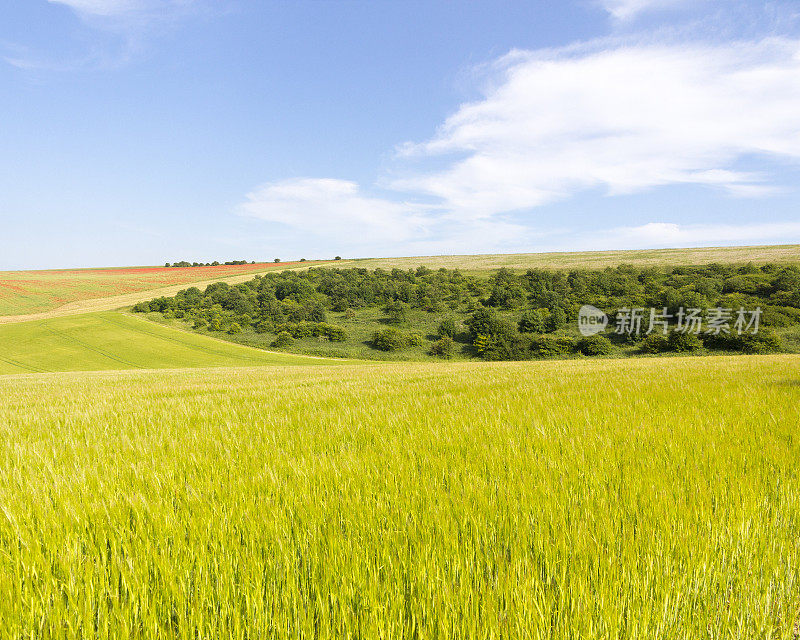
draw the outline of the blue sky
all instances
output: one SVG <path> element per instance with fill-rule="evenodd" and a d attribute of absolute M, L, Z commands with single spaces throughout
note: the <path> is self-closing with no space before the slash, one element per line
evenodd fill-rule
<path fill-rule="evenodd" d="M 684 0 L 591 0 L 458 2 L 201 0 L 0 0 L 0 269 L 163 263 L 167 261 L 377 256 L 788 243 L 800 240 L 800 9 L 794 1 Z"/>

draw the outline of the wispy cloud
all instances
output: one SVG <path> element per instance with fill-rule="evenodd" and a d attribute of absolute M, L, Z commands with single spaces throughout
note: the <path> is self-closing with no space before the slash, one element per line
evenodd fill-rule
<path fill-rule="evenodd" d="M 775 189 L 768 176 L 738 169 L 739 160 L 754 155 L 794 161 L 800 158 L 800 41 L 785 39 L 768 39 L 756 42 L 739 42 L 722 45 L 641 45 L 534 52 L 514 51 L 497 62 L 497 76 L 481 100 L 461 106 L 430 140 L 401 146 L 400 154 L 407 157 L 439 157 L 446 160 L 444 169 L 408 175 L 391 183 L 393 187 L 439 198 L 445 207 L 476 218 L 532 208 L 566 198 L 582 190 L 601 188 L 611 195 L 632 193 L 663 185 L 698 184 L 726 190 L 733 195 L 766 195 Z"/>
<path fill-rule="evenodd" d="M 0 50 L 7 52 L 1 58 L 7 63 L 22 70 L 68 72 L 114 68 L 125 65 L 142 53 L 154 34 L 167 30 L 176 23 L 198 12 L 204 7 L 203 0 L 47 0 L 52 6 L 53 11 L 68 10 L 76 16 L 90 33 L 90 37 L 82 41 L 82 52 L 55 56 L 44 50 L 38 50 L 8 42 L 0 43 Z"/>
<path fill-rule="evenodd" d="M 587 236 L 579 237 L 571 246 L 583 249 L 617 249 L 651 247 L 679 247 L 754 244 L 765 244 L 795 242 L 800 240 L 800 222 L 786 222 L 739 224 L 694 224 L 686 225 L 662 222 L 651 222 L 643 225 L 615 228 L 593 233 L 591 237 Z"/>
<path fill-rule="evenodd" d="M 467 236 L 507 247 L 546 240 L 556 247 L 559 235 L 548 230 L 553 223 L 539 218 L 537 208 L 591 189 L 604 191 L 609 196 L 639 192 L 667 185 L 699 185 L 721 190 L 735 197 L 763 197 L 781 190 L 768 174 L 741 169 L 742 160 L 757 157 L 796 162 L 800 154 L 800 41 L 785 38 L 715 45 L 668 44 L 588 45 L 560 50 L 512 52 L 495 62 L 494 75 L 481 99 L 458 108 L 428 141 L 399 145 L 400 163 L 438 163 L 438 169 L 414 170 L 405 165 L 405 175 L 380 182 L 390 195 L 379 197 L 363 193 L 355 183 L 340 180 L 302 179 L 268 184 L 252 192 L 238 210 L 242 213 L 354 241 L 390 240 L 427 247 L 475 245 Z M 702 242 L 749 242 L 759 238 L 781 240 L 781 230 L 794 231 L 794 227 L 760 226 L 729 227 L 656 223 L 616 230 L 605 239 L 617 238 L 632 246 Z"/>
<path fill-rule="evenodd" d="M 95 16 L 115 16 L 127 14 L 144 9 L 145 4 L 144 0 L 47 0 L 51 3 L 64 5 L 81 14 Z"/>
<path fill-rule="evenodd" d="M 650 11 L 673 8 L 689 5 L 692 0 L 599 0 L 599 4 L 615 19 L 621 21 L 629 21 L 641 14 Z M 694 0 L 697 2 L 703 0 Z"/>
<path fill-rule="evenodd" d="M 363 241 L 371 241 L 393 238 L 400 241 L 427 235 L 435 221 L 434 211 L 419 204 L 391 200 L 363 195 L 356 183 L 337 179 L 298 178 L 265 184 L 248 193 L 244 202 L 237 208 L 240 214 L 280 223 L 312 235 L 318 235 L 344 240 L 356 237 Z"/>

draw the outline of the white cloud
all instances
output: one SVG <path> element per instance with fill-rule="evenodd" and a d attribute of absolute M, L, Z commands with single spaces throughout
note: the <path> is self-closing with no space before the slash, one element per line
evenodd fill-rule
<path fill-rule="evenodd" d="M 584 189 L 602 188 L 609 194 L 625 194 L 669 184 L 699 184 L 725 189 L 734 195 L 764 195 L 774 188 L 764 175 L 735 168 L 739 160 L 755 156 L 795 161 L 800 158 L 800 41 L 769 38 L 762 41 L 711 46 L 693 45 L 639 45 L 580 51 L 512 52 L 497 63 L 498 77 L 481 100 L 461 106 L 426 143 L 402 145 L 400 155 L 445 158 L 445 169 L 412 174 L 392 182 L 392 187 L 438 197 L 446 208 L 474 217 L 486 217 L 502 212 L 527 209 L 565 198 Z"/>
<path fill-rule="evenodd" d="M 290 226 L 309 234 L 344 240 L 374 241 L 392 238 L 401 241 L 427 234 L 434 219 L 430 211 L 418 204 L 394 201 L 362 195 L 357 184 L 349 181 L 333 179 L 300 178 L 269 183 L 261 186 L 245 196 L 247 200 L 238 207 L 238 213 Z"/>
<path fill-rule="evenodd" d="M 781 191 L 766 169 L 800 160 L 800 41 L 785 38 L 717 45 L 635 44 L 532 52 L 514 51 L 496 62 L 493 81 L 480 100 L 460 106 L 428 141 L 400 146 L 401 162 L 436 164 L 434 169 L 403 170 L 401 177 L 383 181 L 383 186 L 402 194 L 402 199 L 365 194 L 354 182 L 330 179 L 297 179 L 266 184 L 249 194 L 238 212 L 282 224 L 350 246 L 395 247 L 394 254 L 500 250 L 539 250 L 776 242 L 800 238 L 794 223 L 749 225 L 682 225 L 658 222 L 585 234 L 580 230 L 589 214 L 573 213 L 574 218 L 549 219 L 536 208 L 594 189 L 610 196 L 633 193 L 668 185 L 697 185 L 720 190 L 734 197 L 762 197 Z"/>
<path fill-rule="evenodd" d="M 751 224 L 703 224 L 683 225 L 671 223 L 652 222 L 640 226 L 620 227 L 599 234 L 604 240 L 603 246 L 610 248 L 671 247 L 724 245 L 748 243 L 782 243 L 800 239 L 800 222 L 759 223 Z"/>
<path fill-rule="evenodd" d="M 622 21 L 628 21 L 647 11 L 675 7 L 689 4 L 689 0 L 600 0 L 601 6 L 616 19 Z"/>

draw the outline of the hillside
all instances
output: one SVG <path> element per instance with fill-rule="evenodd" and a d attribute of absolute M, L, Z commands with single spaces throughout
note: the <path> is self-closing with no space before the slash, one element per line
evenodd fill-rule
<path fill-rule="evenodd" d="M 674 266 L 716 263 L 728 264 L 794 263 L 800 262 L 800 245 L 773 245 L 764 246 L 685 248 L 642 250 L 627 250 L 506 254 L 460 255 L 451 255 L 387 258 L 370 258 L 357 261 L 359 266 L 370 268 L 400 268 L 405 269 L 419 267 L 459 269 L 468 272 L 478 272 L 506 268 L 521 270 L 532 268 L 549 268 L 560 269 L 613 267 L 622 264 L 631 264 L 635 266 Z"/>
<path fill-rule="evenodd" d="M 301 263 L 257 263 L 255 264 L 207 266 L 182 268 L 172 267 L 138 267 L 18 271 L 0 271 L 0 317 L 39 314 L 56 309 L 80 313 L 119 307 L 136 303 L 136 292 L 160 290 L 173 292 L 160 295 L 172 295 L 187 284 L 201 285 L 221 280 L 233 283 L 249 279 L 254 274 L 277 269 L 295 268 Z M 119 304 L 97 308 L 85 302 L 104 298 L 118 298 Z M 132 293 L 135 299 L 128 301 Z"/>
<path fill-rule="evenodd" d="M 225 342 L 204 336 L 178 331 L 116 312 L 106 312 L 12 324 L 0 326 L 0 374 L 121 369 L 140 369 L 282 365 L 332 364 L 336 361 L 263 351 Z"/>
<path fill-rule="evenodd" d="M 146 267 L 36 271 L 0 271 L 0 324 L 121 308 L 160 296 L 171 296 L 189 285 L 200 287 L 219 281 L 235 284 L 251 279 L 254 274 L 286 269 L 301 269 L 320 264 L 331 264 L 333 261 L 310 261 L 301 263 L 265 263 L 229 266 L 180 268 Z M 409 269 L 419 267 L 459 269 L 466 273 L 483 274 L 502 267 L 518 270 L 533 268 L 569 269 L 574 268 L 598 268 L 628 264 L 639 266 L 670 266 L 714 263 L 731 264 L 795 263 L 800 262 L 800 245 L 769 246 L 551 253 L 465 255 L 350 259 L 335 262 L 336 267 L 383 268 Z"/>

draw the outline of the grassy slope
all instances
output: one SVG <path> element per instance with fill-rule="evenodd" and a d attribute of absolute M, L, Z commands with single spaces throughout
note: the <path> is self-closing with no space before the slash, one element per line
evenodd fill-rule
<path fill-rule="evenodd" d="M 173 295 L 180 289 L 199 282 L 200 286 L 224 279 L 232 283 L 249 279 L 254 274 L 276 269 L 295 268 L 301 263 L 259 263 L 255 264 L 181 268 L 147 267 L 25 271 L 0 271 L 0 317 L 41 313 L 66 306 L 68 310 L 78 313 L 111 309 L 132 304 L 141 299 L 134 294 L 143 291 L 151 292 L 147 297 L 162 295 Z M 120 299 L 98 308 L 84 302 L 113 296 Z M 317 263 L 302 263 L 306 266 Z M 155 289 L 165 289 L 160 293 Z"/>
<path fill-rule="evenodd" d="M 800 487 L 796 408 L 800 402 L 800 356 L 721 358 L 625 361 L 376 365 L 364 367 L 108 373 L 0 378 L 0 613 L 2 638 L 39 637 L 236 638 L 630 638 L 791 638 L 800 603 Z"/>
<path fill-rule="evenodd" d="M 136 318 L 113 312 L 99 313 L 4 325 L 0 326 L 0 374 L 54 371 L 74 371 L 116 369 L 169 368 L 227 366 L 326 364 L 325 360 L 310 360 L 306 357 L 264 352 L 204 336 L 181 332 Z"/>
<path fill-rule="evenodd" d="M 369 268 L 412 268 L 422 265 L 432 268 L 458 268 L 466 272 L 478 272 L 506 267 L 514 269 L 543 268 L 565 269 L 578 268 L 600 268 L 627 263 L 641 266 L 648 265 L 658 266 L 693 265 L 716 262 L 725 263 L 747 263 L 762 264 L 770 262 L 800 262 L 800 245 L 781 245 L 775 246 L 725 247 L 674 249 L 536 253 L 526 254 L 501 254 L 433 256 L 394 258 L 370 258 L 357 261 L 357 266 Z"/>

